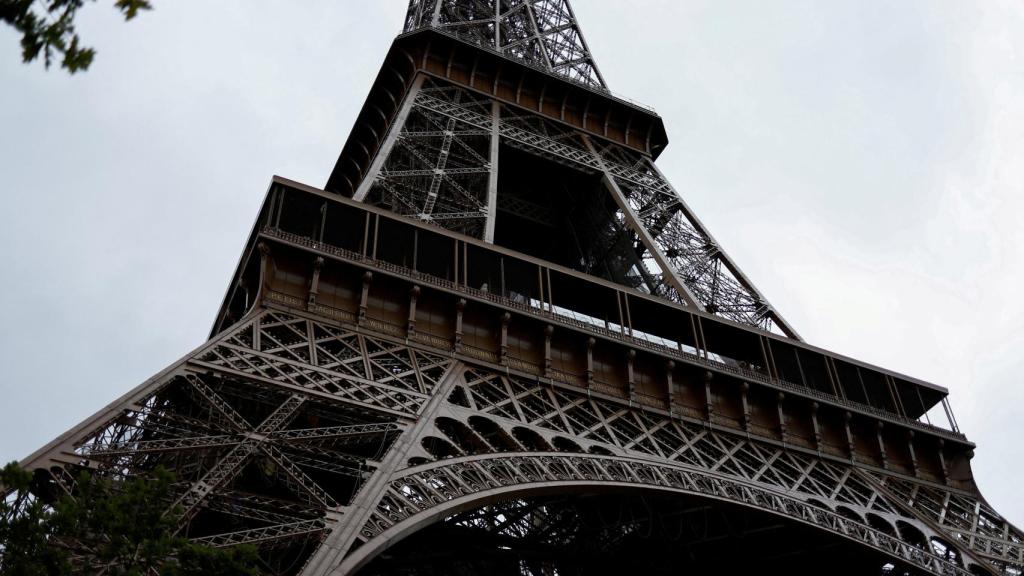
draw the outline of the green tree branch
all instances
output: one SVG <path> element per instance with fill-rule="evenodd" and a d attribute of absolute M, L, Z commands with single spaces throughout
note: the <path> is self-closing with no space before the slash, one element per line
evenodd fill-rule
<path fill-rule="evenodd" d="M 16 29 L 21 35 L 22 58 L 25 63 L 31 63 L 41 56 L 47 70 L 57 57 L 61 56 L 61 66 L 71 74 L 89 69 L 97 53 L 94 48 L 84 46 L 75 28 L 75 20 L 78 11 L 87 2 L 93 2 L 97 0 L 0 0 L 0 20 Z M 152 8 L 150 0 L 115 0 L 114 7 L 122 13 L 126 21 L 135 18 L 141 10 L 148 10 Z"/>
<path fill-rule="evenodd" d="M 10 496 L 0 500 L 0 573 L 12 576 L 39 576 L 104 573 L 114 576 L 142 576 L 156 573 L 162 576 L 196 576 L 205 574 L 224 576 L 258 576 L 258 558 L 254 548 L 243 546 L 230 549 L 220 549 L 197 545 L 176 535 L 175 513 L 166 513 L 172 500 L 174 478 L 172 474 L 158 467 L 148 478 L 134 478 L 115 483 L 83 472 L 78 476 L 73 497 L 65 496 L 48 506 L 31 495 L 33 477 L 12 462 L 0 471 L 0 484 Z"/>

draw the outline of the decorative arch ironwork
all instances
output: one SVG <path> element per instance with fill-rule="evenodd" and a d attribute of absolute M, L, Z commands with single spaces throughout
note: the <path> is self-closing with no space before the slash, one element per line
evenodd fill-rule
<path fill-rule="evenodd" d="M 339 573 L 351 573 L 363 566 L 381 551 L 439 519 L 504 499 L 522 498 L 566 489 L 601 488 L 637 489 L 689 495 L 749 507 L 823 530 L 835 536 L 851 541 L 930 574 L 967 576 L 970 572 L 950 561 L 889 534 L 798 497 L 693 468 L 622 457 L 577 454 L 525 453 L 476 455 L 442 460 L 407 469 L 391 481 L 360 534 L 363 543 L 339 566 Z"/>

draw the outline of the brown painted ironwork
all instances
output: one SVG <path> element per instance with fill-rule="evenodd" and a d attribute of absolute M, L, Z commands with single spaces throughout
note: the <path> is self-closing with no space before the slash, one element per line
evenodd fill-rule
<path fill-rule="evenodd" d="M 413 0 L 404 32 L 396 41 L 325 190 L 274 177 L 208 342 L 23 461 L 37 476 L 31 494 L 5 493 L 15 503 L 73 492 L 76 470 L 114 477 L 144 476 L 160 465 L 174 472 L 179 535 L 216 547 L 254 544 L 271 574 L 591 573 L 622 564 L 653 573 L 699 570 L 1019 576 L 1024 566 L 1023 534 L 984 502 L 970 470 L 974 446 L 957 427 L 943 388 L 804 343 L 722 250 L 653 163 L 667 141 L 658 115 L 608 92 L 566 0 Z M 949 416 L 943 427 L 928 419 L 937 410 Z"/>

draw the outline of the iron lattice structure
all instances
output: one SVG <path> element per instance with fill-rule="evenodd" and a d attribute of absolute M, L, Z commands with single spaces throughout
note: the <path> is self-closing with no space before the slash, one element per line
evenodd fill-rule
<path fill-rule="evenodd" d="M 650 156 L 611 142 L 597 142 L 588 134 L 438 80 L 423 78 L 407 96 L 401 128 L 393 131 L 371 170 L 371 174 L 355 192 L 354 198 L 493 243 L 500 211 L 550 229 L 565 223 L 573 227 L 580 253 L 574 267 L 736 321 L 770 330 L 775 324 L 791 337 L 798 337 L 722 250 L 659 171 Z M 548 200 L 528 197 L 537 190 L 499 193 L 498 157 L 501 144 L 523 150 L 530 156 L 566 166 L 584 176 L 594 177 L 577 200 L 572 221 Z M 593 196 L 615 201 L 604 207 Z"/>
<path fill-rule="evenodd" d="M 568 0 L 480 0 L 460 1 L 438 0 L 411 0 L 407 16 L 404 31 L 411 32 L 425 28 L 440 30 L 466 41 L 586 86 L 607 90 L 607 86 L 590 52 Z"/>
<path fill-rule="evenodd" d="M 594 574 L 613 570 L 665 574 L 686 570 L 861 574 L 1021 575 L 1024 562 L 1023 534 L 984 502 L 970 470 L 974 446 L 957 428 L 943 388 L 802 343 L 719 247 L 653 163 L 666 141 L 658 116 L 608 93 L 565 1 L 412 2 L 405 32 L 396 40 L 325 191 L 275 177 L 208 342 L 23 461 L 36 475 L 30 494 L 5 493 L 19 504 L 76 492 L 74 478 L 81 469 L 112 478 L 145 477 L 159 466 L 174 472 L 178 534 L 210 546 L 256 545 L 268 574 Z M 933 425 L 935 413 L 945 414 L 948 426 Z"/>

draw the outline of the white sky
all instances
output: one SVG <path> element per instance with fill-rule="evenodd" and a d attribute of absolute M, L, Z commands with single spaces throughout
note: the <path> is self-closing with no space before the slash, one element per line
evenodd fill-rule
<path fill-rule="evenodd" d="M 949 387 L 960 425 L 979 446 L 973 468 L 989 501 L 1020 526 L 1024 518 L 1018 483 L 1024 471 L 1024 294 L 1024 5 L 1012 0 L 773 0 L 576 0 L 574 6 L 603 73 L 614 91 L 654 106 L 665 119 L 672 142 L 658 163 L 704 222 L 769 299 L 811 343 Z M 405 11 L 404 0 L 155 0 L 157 10 L 121 24 L 107 1 L 83 10 L 80 31 L 100 51 L 92 70 L 77 76 L 21 64 L 15 32 L 0 28 L 0 245 L 6 246 L 0 284 L 0 461 L 20 459 L 204 341 L 272 173 L 323 186 Z"/>

